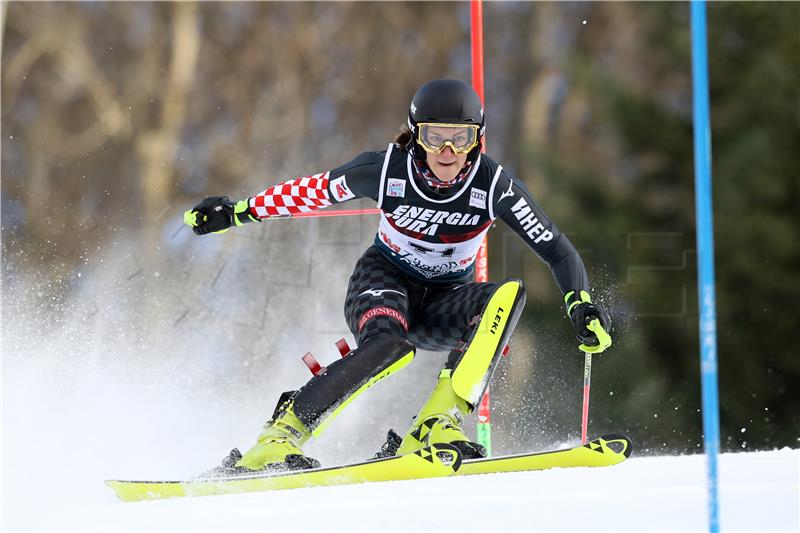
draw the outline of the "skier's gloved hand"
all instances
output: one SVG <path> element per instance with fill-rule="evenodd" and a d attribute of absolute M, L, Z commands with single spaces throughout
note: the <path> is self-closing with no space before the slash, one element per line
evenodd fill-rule
<path fill-rule="evenodd" d="M 248 200 L 242 200 L 234 204 L 227 196 L 212 196 L 206 198 L 193 208 L 184 213 L 184 223 L 192 227 L 195 234 L 200 235 L 211 233 L 222 233 L 232 226 L 239 226 L 245 223 L 259 220 L 250 214 Z"/>
<path fill-rule="evenodd" d="M 576 331 L 577 339 L 582 343 L 578 348 L 588 353 L 601 353 L 611 346 L 612 341 L 608 332 L 610 328 L 610 319 L 607 313 L 601 308 L 592 304 L 589 293 L 582 291 L 571 291 L 566 294 L 564 299 L 567 307 L 567 315 L 572 321 Z"/>

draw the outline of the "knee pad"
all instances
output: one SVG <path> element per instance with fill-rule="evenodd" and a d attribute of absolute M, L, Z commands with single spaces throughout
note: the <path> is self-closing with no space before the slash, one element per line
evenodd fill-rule
<path fill-rule="evenodd" d="M 410 363 L 415 354 L 415 346 L 401 337 L 393 336 L 384 336 L 370 339 L 355 349 L 346 357 L 328 365 L 326 371 L 314 377 L 298 391 L 294 398 L 294 411 L 299 420 L 311 430 L 314 436 L 319 436 L 330 422 L 360 394 L 382 379 L 397 371 Z"/>
<path fill-rule="evenodd" d="M 524 286 L 520 280 L 509 280 L 500 284 L 490 297 L 481 314 L 478 324 L 473 330 L 462 353 L 453 366 L 452 383 L 454 392 L 474 407 L 480 400 L 489 382 L 503 350 L 515 328 L 524 307 L 526 297 Z"/>

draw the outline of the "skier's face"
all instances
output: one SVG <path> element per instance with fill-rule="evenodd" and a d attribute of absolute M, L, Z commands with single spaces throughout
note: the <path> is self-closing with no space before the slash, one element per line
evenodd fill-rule
<path fill-rule="evenodd" d="M 446 182 L 454 180 L 465 164 L 467 159 L 467 154 L 455 154 L 449 146 L 445 146 L 441 153 L 437 154 L 431 153 L 427 153 L 427 162 L 429 167 L 439 180 Z"/>

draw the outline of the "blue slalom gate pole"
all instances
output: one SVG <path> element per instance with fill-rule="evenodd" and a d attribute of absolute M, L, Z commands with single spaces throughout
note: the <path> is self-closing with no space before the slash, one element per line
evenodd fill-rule
<path fill-rule="evenodd" d="M 711 162 L 711 136 L 709 120 L 709 99 L 706 20 L 706 0 L 691 0 L 691 13 L 694 143 L 697 260 L 698 264 L 698 294 L 702 400 L 704 447 L 707 463 L 709 529 L 711 533 L 719 533 L 718 471 L 717 466 L 720 438 L 717 357 L 716 313 Z"/>

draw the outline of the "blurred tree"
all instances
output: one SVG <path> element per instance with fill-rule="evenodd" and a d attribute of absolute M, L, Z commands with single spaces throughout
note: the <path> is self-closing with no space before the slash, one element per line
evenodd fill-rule
<path fill-rule="evenodd" d="M 142 215 L 146 221 L 158 221 L 172 194 L 173 163 L 181 140 L 181 134 L 184 126 L 188 97 L 195 78 L 195 69 L 198 59 L 200 43 L 198 8 L 194 2 L 176 2 L 170 4 L 172 24 L 170 33 L 171 51 L 166 85 L 163 90 L 163 98 L 155 127 L 145 131 L 137 137 L 135 147 L 142 163 L 143 205 Z M 153 232 L 145 237 L 157 241 L 157 233 Z M 151 229 L 155 229 L 155 224 L 150 224 Z"/>
<path fill-rule="evenodd" d="M 595 427 L 612 429 L 619 422 L 648 449 L 696 450 L 700 431 L 696 309 L 690 51 L 688 10 L 684 4 L 603 3 L 599 4 L 536 4 L 543 23 L 532 28 L 532 63 L 541 70 L 528 86 L 520 147 L 521 173 L 555 220 L 572 235 L 590 268 L 601 299 L 615 306 L 616 343 L 608 357 L 625 363 L 600 360 L 595 390 L 609 390 L 614 396 L 595 398 Z M 755 4 L 711 3 L 709 13 L 720 356 L 723 434 L 727 447 L 767 447 L 797 443 L 797 397 L 787 384 L 800 376 L 800 367 L 787 342 L 797 325 L 780 304 L 800 297 L 798 250 L 791 230 L 798 230 L 798 123 L 797 106 L 799 42 L 791 26 L 800 14 L 800 5 L 783 3 Z M 548 369 L 561 363 L 566 337 L 538 351 L 540 380 L 557 379 L 563 371 Z M 526 269 L 529 288 L 548 287 L 546 269 Z M 534 329 L 548 333 L 557 319 L 536 314 Z M 576 412 L 555 415 L 565 426 L 578 420 Z M 576 379 L 579 375 L 578 364 L 566 363 Z"/>

